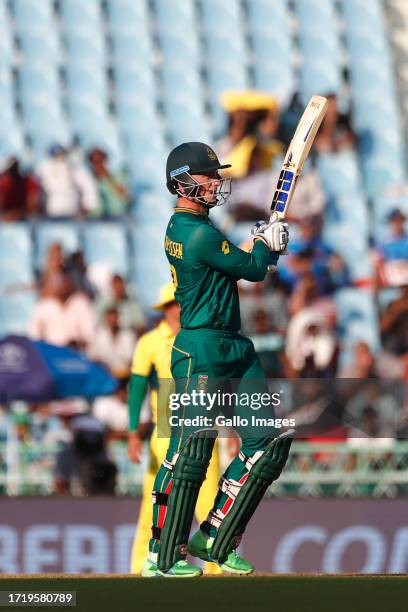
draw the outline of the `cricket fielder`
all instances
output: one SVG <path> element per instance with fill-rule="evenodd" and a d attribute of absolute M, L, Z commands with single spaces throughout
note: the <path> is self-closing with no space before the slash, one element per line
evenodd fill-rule
<path fill-rule="evenodd" d="M 129 401 L 129 422 L 128 452 L 130 460 L 140 464 L 144 437 L 139 432 L 139 420 L 143 402 L 150 385 L 150 400 L 154 427 L 149 445 L 149 464 L 144 478 L 142 499 L 137 529 L 132 549 L 130 572 L 136 574 L 140 574 L 147 554 L 151 528 L 151 494 L 158 467 L 164 460 L 169 442 L 168 438 L 158 436 L 157 427 L 158 397 L 157 386 L 161 381 L 171 379 L 170 365 L 173 342 L 180 328 L 180 309 L 175 299 L 173 282 L 169 282 L 161 288 L 159 301 L 153 308 L 164 313 L 163 320 L 152 330 L 142 335 L 137 342 L 132 361 Z M 200 491 L 196 508 L 196 518 L 200 524 L 206 517 L 209 508 L 216 494 L 220 475 L 219 456 L 215 451 L 209 465 L 205 482 Z M 219 573 L 221 570 L 213 564 L 208 564 L 205 573 Z"/>
<path fill-rule="evenodd" d="M 239 334 L 240 318 L 237 280 L 242 278 L 254 282 L 263 280 L 271 263 L 276 265 L 279 255 L 286 251 L 288 240 L 288 225 L 281 221 L 257 224 L 252 231 L 254 244 L 251 252 L 247 253 L 233 245 L 210 221 L 209 212 L 213 206 L 224 204 L 230 193 L 230 179 L 220 177 L 219 170 L 230 166 L 222 165 L 212 148 L 200 142 L 182 143 L 170 152 L 166 166 L 167 186 L 171 193 L 178 195 L 176 207 L 168 225 L 165 238 L 165 249 L 174 282 L 176 298 L 181 308 L 181 328 L 174 341 L 171 358 L 171 371 L 179 393 L 196 391 L 221 380 L 227 384 L 238 379 L 243 387 L 254 388 L 258 391 L 266 391 L 266 381 L 252 342 Z M 270 484 L 278 478 L 287 460 L 292 439 L 290 435 L 258 437 L 236 428 L 242 439 L 241 452 L 233 460 L 220 480 L 218 493 L 206 519 L 192 539 L 188 540 L 199 490 L 205 478 L 215 441 L 216 432 L 210 428 L 198 428 L 195 432 L 178 426 L 172 433 L 166 457 L 157 474 L 153 490 L 153 523 L 148 555 L 141 574 L 146 577 L 192 577 L 201 575 L 201 569 L 185 561 L 187 554 L 219 565 L 224 572 L 249 575 L 255 568 L 240 556 L 236 550 L 248 523 Z M 242 413 L 242 405 L 235 408 Z"/>

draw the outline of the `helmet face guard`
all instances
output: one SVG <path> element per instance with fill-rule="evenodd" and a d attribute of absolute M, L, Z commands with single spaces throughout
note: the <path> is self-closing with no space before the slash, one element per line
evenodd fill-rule
<path fill-rule="evenodd" d="M 186 166 L 171 172 L 171 183 L 172 191 L 182 197 L 211 208 L 215 206 L 220 206 L 225 204 L 231 193 L 231 178 L 228 177 L 224 178 L 220 176 L 214 179 L 210 178 L 203 183 L 199 183 L 189 171 L 189 167 Z M 200 195 L 200 192 L 203 187 L 208 192 L 205 196 Z"/>

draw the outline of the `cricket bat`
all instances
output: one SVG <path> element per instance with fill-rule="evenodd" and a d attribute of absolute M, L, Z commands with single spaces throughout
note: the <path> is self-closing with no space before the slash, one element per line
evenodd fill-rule
<path fill-rule="evenodd" d="M 297 181 L 303 169 L 305 162 L 326 112 L 328 104 L 328 100 L 324 97 L 315 95 L 311 98 L 298 124 L 297 128 L 288 148 L 280 174 L 277 186 L 272 200 L 270 221 L 276 221 L 282 219 L 286 216 L 288 209 L 294 193 Z"/>

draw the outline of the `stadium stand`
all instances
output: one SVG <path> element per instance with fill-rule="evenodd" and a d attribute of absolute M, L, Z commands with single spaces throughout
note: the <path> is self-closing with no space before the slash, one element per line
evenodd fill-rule
<path fill-rule="evenodd" d="M 316 215 L 320 235 L 291 257 L 293 278 L 270 276 L 262 288 L 242 285 L 238 289 L 251 298 L 258 317 L 253 339 L 257 346 L 274 347 L 272 376 L 286 375 L 284 346 L 287 327 L 297 315 L 316 314 L 310 326 L 315 334 L 328 311 L 333 317 L 319 338 L 323 352 L 333 347 L 340 352 L 336 373 L 352 361 L 357 345 L 363 343 L 376 361 L 360 378 L 403 376 L 400 365 L 405 358 L 390 349 L 395 331 L 389 330 L 388 346 L 379 323 L 386 308 L 404 305 L 403 289 L 391 286 L 378 290 L 376 244 L 388 238 L 390 213 L 398 209 L 408 217 L 406 134 L 408 111 L 408 2 L 403 0 L 0 0 L 0 179 L 7 173 L 11 157 L 17 157 L 35 183 L 37 167 L 53 145 L 66 145 L 74 163 L 85 167 L 89 150 L 97 146 L 108 153 L 109 179 L 89 173 L 94 187 L 114 194 L 120 187 L 131 194 L 132 204 L 121 217 L 92 219 L 79 206 L 75 218 L 44 219 L 44 200 L 31 218 L 0 222 L 0 335 L 28 332 L 30 319 L 44 286 L 46 256 L 51 244 L 60 243 L 70 266 L 76 266 L 71 255 L 82 251 L 85 262 L 76 269 L 77 290 L 85 292 L 96 320 L 108 306 L 141 307 L 151 322 L 159 288 L 171 278 L 163 248 L 163 236 L 174 201 L 164 185 L 165 159 L 171 147 L 185 140 L 202 140 L 215 146 L 225 134 L 229 117 L 220 105 L 220 94 L 227 90 L 259 89 L 278 98 L 280 115 L 294 128 L 302 107 L 311 94 L 336 95 L 343 129 L 353 140 L 345 149 L 337 146 L 312 153 L 305 174 L 315 170 L 325 198 L 325 209 Z M 286 472 L 270 495 L 394 496 L 406 492 L 407 445 L 396 438 L 406 436 L 406 432 L 384 429 L 388 446 L 356 448 L 345 435 L 340 442 L 296 442 Z M 41 439 L 19 445 L 15 494 L 51 494 L 54 489 L 52 469 L 57 446 Z M 112 456 L 120 469 L 118 494 L 139 493 L 144 470 L 128 462 L 124 440 L 111 443 Z M 253 222 L 235 222 L 228 206 L 211 214 L 236 244 L 247 239 Z M 276 306 L 276 295 L 286 323 L 272 326 L 267 333 L 261 327 Z M 311 305 L 306 294 L 321 291 L 317 283 L 310 283 L 316 268 L 328 286 Z M 301 239 L 301 221 L 291 221 L 292 245 Z M 97 274 L 107 294 L 94 295 Z M 0 473 L 0 490 L 7 490 L 7 475 Z M 0 464 L 7 452 L 0 434 Z M 390 403 L 386 388 L 379 402 Z M 308 268 L 304 278 L 294 264 Z M 402 392 L 392 399 L 403 406 Z M 96 272 L 84 280 L 84 268 Z M 63 277 L 68 266 L 65 260 L 59 271 Z M 332 376 L 332 371 L 323 369 L 318 376 Z M 341 256 L 330 269 L 332 254 Z M 114 283 L 125 290 L 112 291 Z M 397 369 L 386 369 L 397 361 Z"/>
<path fill-rule="evenodd" d="M 61 240 L 68 252 L 83 244 L 90 263 L 105 255 L 115 268 L 139 286 L 148 289 L 144 301 L 146 308 L 168 273 L 161 256 L 152 256 L 149 264 L 144 245 L 147 236 L 161 250 L 161 235 L 171 200 L 163 184 L 164 159 L 170 147 L 181 140 L 196 139 L 213 142 L 224 129 L 226 119 L 218 100 L 223 90 L 255 87 L 272 92 L 286 106 L 297 84 L 303 101 L 312 93 L 338 93 L 341 107 L 351 111 L 352 123 L 358 137 L 359 149 L 319 155 L 316 166 L 328 199 L 323 234 L 329 246 L 339 252 L 349 266 L 353 280 L 368 279 L 373 270 L 368 256 L 371 232 L 378 237 L 384 229 L 384 220 L 396 201 L 384 195 L 386 188 L 406 179 L 406 161 L 393 62 L 384 18 L 385 9 L 394 16 L 404 12 L 397 1 L 332 0 L 322 3 L 315 0 L 198 0 L 138 0 L 57 0 L 0 0 L 0 100 L 4 121 L 0 127 L 0 152 L 2 159 L 14 154 L 35 166 L 53 143 L 69 144 L 74 138 L 84 152 L 97 145 L 107 150 L 111 168 L 127 171 L 129 186 L 136 202 L 128 221 L 105 225 L 85 224 L 72 220 L 59 224 L 37 222 L 32 233 L 22 225 L 20 230 L 33 241 L 34 263 L 19 258 L 17 278 L 27 282 L 44 259 L 45 249 L 51 240 Z M 373 324 L 371 312 L 362 308 L 363 328 L 372 340 L 368 327 Z M 359 228 L 352 245 L 345 239 L 356 223 Z M 244 236 L 247 225 L 231 229 L 233 236 Z M 1 283 L 5 286 L 13 264 L 4 274 Z M 339 300 L 339 309 L 345 309 L 344 320 L 348 320 L 343 298 Z M 129 245 L 133 254 L 130 263 L 126 262 Z"/>

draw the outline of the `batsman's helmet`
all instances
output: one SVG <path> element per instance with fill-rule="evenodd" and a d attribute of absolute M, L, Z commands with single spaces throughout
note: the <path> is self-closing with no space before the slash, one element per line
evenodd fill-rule
<path fill-rule="evenodd" d="M 230 164 L 221 164 L 214 150 L 209 146 L 200 142 L 183 143 L 173 149 L 168 156 L 166 167 L 166 183 L 167 187 L 172 194 L 178 194 L 205 205 L 223 204 L 226 200 L 230 193 L 230 179 L 221 177 L 217 175 L 217 179 L 212 178 L 206 183 L 198 183 L 192 175 L 209 175 L 219 170 L 231 167 Z M 217 185 L 214 191 L 214 202 L 211 204 L 198 195 L 201 187 L 213 181 Z"/>

